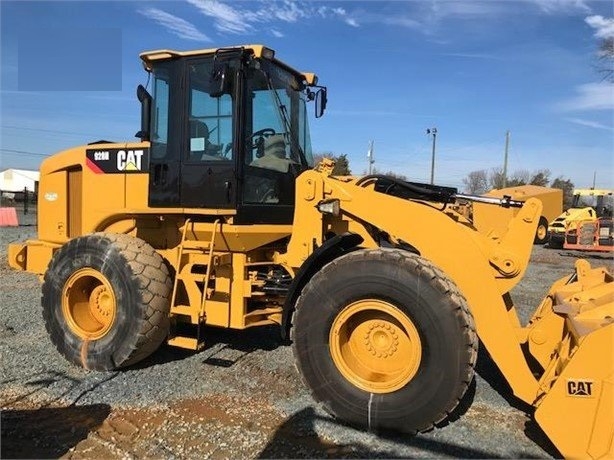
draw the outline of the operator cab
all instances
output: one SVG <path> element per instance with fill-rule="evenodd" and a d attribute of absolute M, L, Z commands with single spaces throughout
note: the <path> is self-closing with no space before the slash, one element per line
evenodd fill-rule
<path fill-rule="evenodd" d="M 266 47 L 256 45 L 188 52 L 162 50 L 143 53 L 140 57 L 153 78 L 152 96 L 140 85 L 137 93 L 142 105 L 142 127 L 137 137 L 151 142 L 150 159 L 149 206 L 211 209 L 213 215 L 222 210 L 236 210 L 235 223 L 291 223 L 293 215 L 295 198 L 294 181 L 301 172 L 313 166 L 306 102 L 316 100 L 316 118 L 323 114 L 326 102 L 326 89 L 318 86 L 315 75 L 298 72 L 274 58 L 274 52 Z"/>

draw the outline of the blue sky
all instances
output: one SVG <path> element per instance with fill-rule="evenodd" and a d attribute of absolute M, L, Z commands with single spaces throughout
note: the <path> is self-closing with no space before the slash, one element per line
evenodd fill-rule
<path fill-rule="evenodd" d="M 327 114 L 311 123 L 313 151 L 348 155 L 353 173 L 366 172 L 368 141 L 374 141 L 375 166 L 382 171 L 392 170 L 418 181 L 430 181 L 432 137 L 426 135 L 426 128 L 438 128 L 435 183 L 462 187 L 462 179 L 472 170 L 502 167 L 506 130 L 511 132 L 508 171 L 549 168 L 553 175 L 571 179 L 577 187 L 591 186 L 596 171 L 596 186 L 614 188 L 614 85 L 603 81 L 595 69 L 598 39 L 614 35 L 613 5 L 610 1 L 567 0 L 415 1 L 353 1 L 331 2 L 186 0 L 182 1 L 134 1 L 0 2 L 1 73 L 0 170 L 10 167 L 36 169 L 45 155 L 98 139 L 131 140 L 139 127 L 140 108 L 134 95 L 137 84 L 147 82 L 138 57 L 140 51 L 163 48 L 184 50 L 260 42 L 276 50 L 277 57 L 300 69 L 317 73 L 330 92 Z M 57 58 L 65 72 L 60 78 L 47 71 Z"/>

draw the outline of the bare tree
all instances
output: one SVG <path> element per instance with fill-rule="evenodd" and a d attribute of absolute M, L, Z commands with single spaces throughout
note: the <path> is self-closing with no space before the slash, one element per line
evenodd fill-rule
<path fill-rule="evenodd" d="M 506 182 L 505 177 L 503 172 L 503 168 L 492 168 L 488 174 L 488 181 L 490 189 L 498 189 L 503 188 Z"/>
<path fill-rule="evenodd" d="M 378 167 L 373 167 L 372 170 L 372 174 L 377 175 L 382 175 L 392 177 L 401 180 L 406 181 L 408 180 L 407 176 L 404 175 L 390 170 L 386 172 L 377 168 Z M 364 173 L 367 174 L 367 172 Z"/>
<path fill-rule="evenodd" d="M 488 189 L 488 174 L 486 170 L 477 170 L 469 173 L 466 178 L 463 179 L 463 183 L 465 187 L 466 192 L 470 194 L 481 194 L 485 193 Z"/>
<path fill-rule="evenodd" d="M 511 176 L 507 178 L 506 187 L 513 187 L 528 184 L 531 178 L 531 173 L 525 169 L 517 170 L 513 172 Z"/>
<path fill-rule="evenodd" d="M 530 180 L 528 183 L 532 185 L 536 185 L 546 187 L 550 181 L 551 170 L 547 169 L 539 169 L 532 175 Z"/>
<path fill-rule="evenodd" d="M 506 187 L 514 187 L 529 184 L 543 186 L 547 186 L 550 180 L 551 170 L 544 168 L 531 172 L 525 169 L 516 170 L 505 179 L 503 173 L 503 168 L 493 168 L 490 170 L 478 170 L 470 172 L 463 180 L 465 186 L 465 190 L 469 193 L 478 194 L 482 194 L 491 189 L 500 189 Z"/>
<path fill-rule="evenodd" d="M 570 208 L 572 203 L 573 197 L 574 184 L 569 179 L 565 179 L 563 176 L 559 176 L 551 182 L 550 187 L 555 188 L 561 189 L 563 192 L 563 208 L 566 209 Z"/>

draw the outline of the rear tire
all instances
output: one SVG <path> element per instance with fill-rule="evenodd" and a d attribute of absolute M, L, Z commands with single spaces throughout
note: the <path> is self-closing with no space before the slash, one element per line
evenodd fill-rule
<path fill-rule="evenodd" d="M 43 319 L 51 340 L 59 351 L 68 361 L 92 370 L 111 370 L 130 365 L 142 360 L 156 350 L 168 334 L 170 303 L 169 299 L 172 287 L 168 271 L 163 259 L 149 244 L 139 239 L 121 234 L 98 233 L 72 239 L 55 253 L 45 274 L 42 290 Z"/>
<path fill-rule="evenodd" d="M 293 350 L 297 367 L 313 396 L 331 414 L 351 424 L 372 430 L 391 430 L 409 433 L 423 432 L 446 423 L 473 379 L 478 345 L 473 319 L 464 298 L 452 281 L 429 261 L 411 253 L 395 249 L 358 250 L 334 260 L 317 273 L 305 287 L 297 301 L 292 330 Z"/>
<path fill-rule="evenodd" d="M 543 245 L 548 241 L 548 222 L 545 217 L 541 216 L 536 231 L 535 239 L 534 240 L 534 244 Z"/>

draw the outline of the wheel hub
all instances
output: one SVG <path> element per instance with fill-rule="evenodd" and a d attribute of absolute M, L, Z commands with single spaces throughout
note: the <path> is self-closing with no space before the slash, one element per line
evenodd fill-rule
<path fill-rule="evenodd" d="M 117 306 L 114 292 L 107 278 L 97 270 L 90 268 L 83 268 L 73 273 L 65 283 L 62 293 L 62 312 L 65 320 L 71 331 L 84 340 L 96 340 L 105 336 L 111 328 L 115 319 Z"/>
<path fill-rule="evenodd" d="M 104 285 L 100 285 L 93 289 L 89 300 L 92 314 L 98 322 L 104 323 L 108 322 L 110 317 L 113 313 L 113 308 L 114 308 L 112 295 Z"/>
<path fill-rule="evenodd" d="M 369 325 L 369 329 L 365 335 L 364 343 L 371 355 L 380 358 L 388 358 L 393 356 L 398 350 L 399 340 L 395 327 L 382 321 L 378 321 Z"/>
<path fill-rule="evenodd" d="M 396 391 L 410 382 L 417 372 L 421 359 L 422 348 L 418 331 L 408 316 L 395 306 L 387 302 L 376 299 L 367 299 L 355 302 L 342 309 L 333 322 L 330 332 L 329 341 L 331 356 L 336 367 L 346 379 L 359 388 L 372 393 L 386 393 Z"/>

